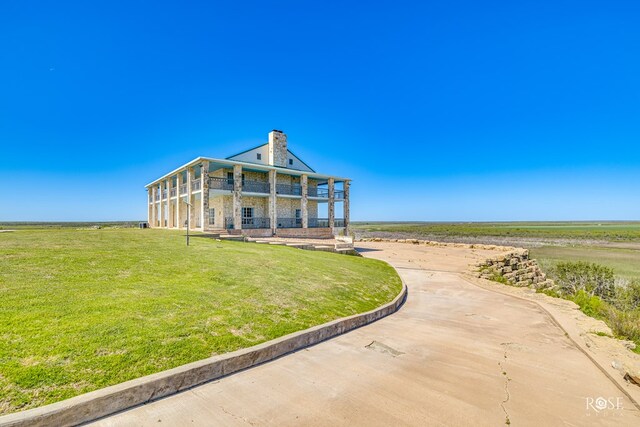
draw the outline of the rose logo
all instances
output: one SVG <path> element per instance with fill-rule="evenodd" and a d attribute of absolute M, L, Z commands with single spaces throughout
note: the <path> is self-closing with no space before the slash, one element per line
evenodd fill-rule
<path fill-rule="evenodd" d="M 607 400 L 602 397 L 598 397 L 595 401 L 595 406 L 598 410 L 602 410 L 606 408 L 607 406 Z"/>

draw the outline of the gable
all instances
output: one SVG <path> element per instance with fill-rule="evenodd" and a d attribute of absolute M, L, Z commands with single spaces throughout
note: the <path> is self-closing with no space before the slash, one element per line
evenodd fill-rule
<path fill-rule="evenodd" d="M 267 143 L 235 155 L 227 158 L 229 160 L 251 163 L 259 164 L 264 165 L 268 165 L 268 158 L 269 152 Z M 260 157 L 260 159 L 257 158 Z"/>
<path fill-rule="evenodd" d="M 316 172 L 293 153 L 289 150 L 287 150 L 288 154 L 288 158 L 286 167 L 290 169 L 301 170 L 299 171 Z M 290 164 L 290 159 L 293 164 Z"/>
<path fill-rule="evenodd" d="M 257 164 L 268 166 L 274 166 L 269 164 L 269 144 L 267 143 L 226 158 L 228 160 Z M 311 172 L 316 172 L 297 156 L 289 150 L 287 150 L 287 157 L 286 168 L 295 170 Z M 258 159 L 258 155 L 260 155 L 260 159 Z"/>

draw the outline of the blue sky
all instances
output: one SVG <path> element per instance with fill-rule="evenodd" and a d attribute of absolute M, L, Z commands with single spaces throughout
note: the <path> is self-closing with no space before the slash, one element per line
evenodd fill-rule
<path fill-rule="evenodd" d="M 146 218 L 145 183 L 198 156 L 225 157 L 265 141 L 270 129 L 283 129 L 289 136 L 290 148 L 318 171 L 352 178 L 352 220 L 507 220 L 640 219 L 640 1 L 370 2 L 235 2 L 39 2 L 4 0 L 0 4 L 0 220 L 131 220 Z"/>

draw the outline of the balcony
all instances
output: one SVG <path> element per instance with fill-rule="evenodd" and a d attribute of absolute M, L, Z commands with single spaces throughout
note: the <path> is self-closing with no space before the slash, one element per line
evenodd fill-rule
<path fill-rule="evenodd" d="M 155 197 L 155 201 L 159 201 L 160 199 L 160 193 L 156 192 Z"/>
<path fill-rule="evenodd" d="M 241 223 L 242 229 L 270 229 L 270 218 L 264 218 L 252 217 L 250 218 L 242 218 Z M 232 217 L 226 217 L 225 220 L 225 229 L 234 229 L 233 219 Z"/>
<path fill-rule="evenodd" d="M 280 195 L 286 195 L 301 196 L 302 194 L 302 189 L 301 185 L 297 184 L 289 185 L 291 184 L 277 184 L 276 187 L 276 193 Z"/>
<path fill-rule="evenodd" d="M 242 184 L 242 191 L 249 192 L 270 194 L 270 186 L 269 182 L 244 180 Z"/>
<path fill-rule="evenodd" d="M 193 191 L 197 191 L 201 190 L 201 179 L 196 179 L 198 180 L 193 180 L 191 183 L 191 190 Z"/>
<path fill-rule="evenodd" d="M 344 219 L 340 219 L 336 218 L 335 220 L 334 218 L 334 227 L 343 227 L 345 226 L 345 222 Z"/>
<path fill-rule="evenodd" d="M 178 193 L 182 196 L 187 194 L 187 184 L 181 184 L 179 188 L 180 192 Z"/>
<path fill-rule="evenodd" d="M 163 190 L 162 191 L 162 199 L 165 200 L 167 199 L 167 190 L 165 189 Z"/>
<path fill-rule="evenodd" d="M 170 191 L 170 196 L 171 198 L 176 197 L 177 192 L 175 187 L 172 187 Z"/>
<path fill-rule="evenodd" d="M 342 190 L 335 190 L 334 193 L 334 199 L 339 200 L 344 199 L 344 191 Z"/>
<path fill-rule="evenodd" d="M 257 193 L 270 194 L 270 186 L 269 182 L 264 181 L 244 180 L 242 182 L 242 191 L 245 192 Z M 234 179 L 222 178 L 210 178 L 209 183 L 210 189 L 229 191 L 234 191 Z"/>
<path fill-rule="evenodd" d="M 209 179 L 209 185 L 210 189 L 221 190 L 233 191 L 234 187 L 234 181 L 235 180 L 231 179 L 213 177 Z"/>

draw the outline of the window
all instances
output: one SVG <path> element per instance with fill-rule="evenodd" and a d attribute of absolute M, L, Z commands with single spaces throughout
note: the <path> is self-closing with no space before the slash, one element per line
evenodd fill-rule
<path fill-rule="evenodd" d="M 296 209 L 295 212 L 295 222 L 297 225 L 301 224 L 301 209 Z"/>
<path fill-rule="evenodd" d="M 293 165 L 293 159 L 289 159 L 289 165 Z"/>
<path fill-rule="evenodd" d="M 252 207 L 243 207 L 242 210 L 242 224 L 246 225 L 249 224 L 253 224 L 253 220 L 254 208 Z"/>
<path fill-rule="evenodd" d="M 215 225 L 215 208 L 210 208 L 209 211 L 209 225 Z"/>
<path fill-rule="evenodd" d="M 262 158 L 262 157 L 261 153 L 257 153 L 257 160 L 261 160 Z"/>

